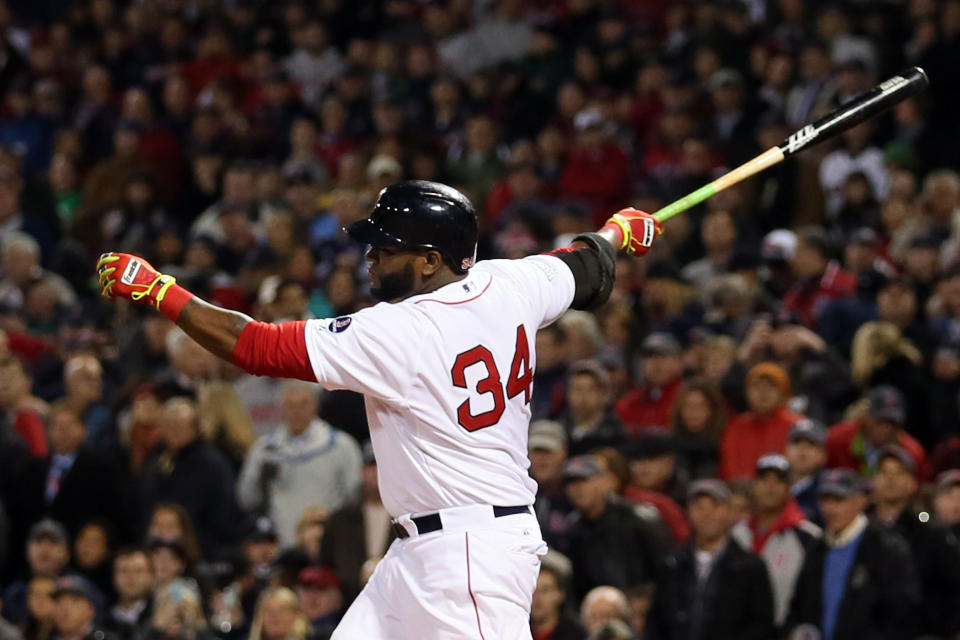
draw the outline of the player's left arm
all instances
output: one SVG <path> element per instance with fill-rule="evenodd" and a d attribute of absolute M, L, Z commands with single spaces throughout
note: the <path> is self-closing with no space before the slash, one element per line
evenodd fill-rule
<path fill-rule="evenodd" d="M 615 261 L 618 253 L 640 256 L 645 255 L 662 231 L 662 226 L 651 214 L 628 207 L 616 213 L 597 232 L 581 234 L 575 237 L 571 246 L 548 252 L 564 262 L 573 274 L 575 285 L 574 297 L 570 307 L 576 309 L 592 309 L 604 304 L 612 291 L 615 275 Z"/>
<path fill-rule="evenodd" d="M 305 345 L 305 322 L 288 322 L 277 324 L 259 322 L 242 313 L 219 308 L 201 299 L 177 284 L 173 276 L 160 273 L 144 259 L 126 253 L 104 253 L 98 260 L 97 269 L 101 294 L 109 299 L 124 298 L 140 304 L 153 306 L 183 329 L 188 335 L 210 352 L 252 374 L 316 381 Z"/>

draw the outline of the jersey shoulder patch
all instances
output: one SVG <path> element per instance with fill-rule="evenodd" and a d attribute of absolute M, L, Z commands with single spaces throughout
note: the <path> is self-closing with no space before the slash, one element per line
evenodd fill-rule
<path fill-rule="evenodd" d="M 348 316 L 342 316 L 331 320 L 327 326 L 328 330 L 333 333 L 339 333 L 347 330 L 350 326 L 352 322 L 352 317 Z"/>

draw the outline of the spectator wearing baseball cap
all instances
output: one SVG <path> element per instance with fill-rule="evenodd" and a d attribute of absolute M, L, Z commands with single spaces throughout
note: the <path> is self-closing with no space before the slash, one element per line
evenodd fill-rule
<path fill-rule="evenodd" d="M 265 516 L 257 517 L 248 530 L 243 542 L 243 551 L 255 575 L 261 576 L 267 573 L 279 550 L 278 535 L 273 522 Z"/>
<path fill-rule="evenodd" d="M 693 532 L 690 543 L 670 555 L 664 565 L 664 574 L 657 586 L 644 637 L 699 640 L 732 640 L 742 638 L 775 638 L 773 621 L 774 607 L 771 586 L 763 561 L 743 548 L 730 534 L 733 519 L 730 509 L 731 492 L 723 481 L 703 478 L 690 484 L 687 504 L 688 514 Z"/>
<path fill-rule="evenodd" d="M 670 333 L 650 333 L 641 344 L 640 349 L 642 376 L 643 384 L 629 392 L 616 402 L 616 411 L 627 432 L 631 436 L 639 435 L 644 429 L 652 427 L 669 428 L 670 418 L 676 396 L 682 384 L 682 350 L 679 341 Z"/>
<path fill-rule="evenodd" d="M 732 418 L 727 426 L 721 443 L 719 477 L 726 479 L 753 476 L 757 459 L 769 452 L 783 453 L 786 445 L 788 433 L 791 427 L 801 417 L 785 407 L 790 395 L 790 378 L 783 368 L 773 362 L 762 362 L 751 368 L 746 378 L 746 393 L 749 410 Z"/>
<path fill-rule="evenodd" d="M 819 501 L 818 488 L 827 458 L 824 445 L 827 431 L 822 423 L 803 417 L 790 428 L 785 452 L 785 456 L 790 464 L 791 490 L 799 507 L 810 521 L 818 525 L 822 525 L 822 516 L 819 509 Z"/>
<path fill-rule="evenodd" d="M 52 597 L 56 604 L 55 626 L 58 640 L 117 640 L 117 636 L 110 632 L 95 628 L 94 623 L 97 616 L 97 605 L 101 597 L 92 585 L 80 576 L 65 576 L 56 581 Z"/>
<path fill-rule="evenodd" d="M 870 484 L 851 469 L 832 469 L 824 474 L 819 490 L 825 525 L 825 536 L 809 549 L 797 583 L 786 632 L 799 632 L 798 628 L 815 629 L 821 637 L 836 640 L 858 640 L 864 638 L 913 638 L 921 595 L 916 568 L 908 547 L 902 537 L 884 527 L 870 522 L 864 513 Z"/>
<path fill-rule="evenodd" d="M 774 621 L 779 629 L 784 625 L 797 579 L 804 561 L 806 550 L 822 534 L 821 529 L 808 520 L 791 493 L 791 469 L 787 458 L 778 454 L 769 454 L 758 459 L 753 487 L 753 500 L 751 513 L 748 518 L 737 523 L 733 528 L 732 535 L 745 548 L 757 553 L 765 562 L 772 584 L 775 607 Z"/>
<path fill-rule="evenodd" d="M 952 532 L 934 521 L 927 511 L 916 508 L 913 503 L 917 496 L 919 485 L 915 476 L 915 463 L 912 457 L 900 447 L 888 446 L 879 451 L 877 469 L 873 478 L 874 520 L 900 534 L 908 543 L 919 574 L 923 597 L 919 621 L 921 636 L 954 637 L 960 632 L 960 609 L 956 605 L 960 600 L 960 545 Z"/>
<path fill-rule="evenodd" d="M 626 445 L 626 450 L 629 458 L 631 486 L 641 490 L 662 493 L 680 505 L 685 503 L 689 478 L 684 471 L 676 466 L 676 445 L 674 436 L 666 429 L 652 427 Z"/>
<path fill-rule="evenodd" d="M 861 418 L 840 422 L 829 429 L 825 445 L 827 456 L 827 467 L 832 468 L 848 468 L 868 477 L 876 470 L 878 452 L 885 446 L 898 446 L 907 452 L 914 460 L 917 477 L 922 481 L 929 477 L 925 451 L 920 443 L 904 430 L 908 418 L 906 404 L 902 394 L 892 386 L 881 386 L 871 389 L 866 398 L 867 410 Z"/>
<path fill-rule="evenodd" d="M 690 528 L 684 511 L 674 497 L 686 491 L 686 475 L 676 469 L 675 441 L 672 435 L 665 430 L 659 429 L 650 429 L 628 444 L 629 462 L 629 481 L 621 489 L 622 497 L 639 504 L 649 504 L 656 508 L 662 521 L 668 527 L 675 544 L 684 544 L 690 536 Z"/>
<path fill-rule="evenodd" d="M 36 523 L 29 529 L 26 545 L 27 578 L 12 582 L 6 589 L 3 596 L 3 618 L 15 624 L 19 624 L 25 621 L 27 616 L 27 597 L 29 581 L 35 577 L 57 578 L 66 568 L 70 559 L 70 549 L 67 531 L 61 524 L 51 519 L 43 519 Z"/>
<path fill-rule="evenodd" d="M 952 469 L 940 473 L 937 477 L 935 485 L 935 493 L 933 499 L 933 504 L 936 520 L 943 525 L 949 527 L 956 535 L 960 536 L 960 469 Z"/>
<path fill-rule="evenodd" d="M 300 571 L 296 579 L 297 594 L 302 610 L 310 621 L 311 627 L 315 636 L 320 637 L 327 637 L 333 631 L 343 614 L 343 599 L 340 583 L 335 573 L 331 568 L 324 566 L 309 566 Z"/>
<path fill-rule="evenodd" d="M 609 376 L 605 369 L 597 362 L 588 360 L 573 362 L 569 367 L 566 391 L 567 413 L 563 422 L 568 434 L 570 455 L 580 455 L 601 447 L 609 446 L 618 449 L 622 448 L 625 438 L 625 432 L 619 420 L 610 410 L 611 389 Z"/>
<path fill-rule="evenodd" d="M 567 461 L 567 431 L 561 423 L 550 420 L 536 420 L 531 422 L 528 440 L 528 453 L 530 461 L 530 474 L 538 485 L 534 508 L 545 540 L 550 547 L 566 554 L 569 550 L 568 530 L 570 525 L 568 516 L 573 512 L 573 506 L 570 502 L 565 490 L 563 475 L 564 467 Z"/>
<path fill-rule="evenodd" d="M 572 458 L 564 466 L 563 477 L 570 500 L 576 510 L 569 531 L 569 556 L 574 568 L 574 589 L 576 597 L 581 600 L 592 587 L 608 585 L 623 589 L 656 579 L 665 543 L 659 529 L 659 521 L 652 521 L 631 505 L 616 497 L 608 494 L 608 483 L 604 477 L 604 469 L 593 455 L 585 455 Z"/>

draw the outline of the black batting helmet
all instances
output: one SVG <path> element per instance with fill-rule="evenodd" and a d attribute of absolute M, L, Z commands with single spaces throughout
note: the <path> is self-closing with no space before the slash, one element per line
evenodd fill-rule
<path fill-rule="evenodd" d="M 381 191 L 369 218 L 351 224 L 345 229 L 354 240 L 377 247 L 397 247 L 431 249 L 441 253 L 452 270 L 464 274 L 475 262 L 478 231 L 477 213 L 473 205 L 465 195 L 453 188 L 436 182 L 412 180 L 392 184 Z"/>

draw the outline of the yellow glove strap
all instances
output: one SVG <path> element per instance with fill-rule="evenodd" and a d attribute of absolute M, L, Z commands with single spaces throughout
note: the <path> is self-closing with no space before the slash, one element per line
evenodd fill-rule
<path fill-rule="evenodd" d="M 131 292 L 130 296 L 133 301 L 139 301 L 146 297 L 150 296 L 154 288 L 159 284 L 160 286 L 153 300 L 154 304 L 158 309 L 168 289 L 176 283 L 176 279 L 170 275 L 160 274 L 147 286 L 146 290 Z"/>
<path fill-rule="evenodd" d="M 623 240 L 619 249 L 623 250 L 627 249 L 632 238 L 632 232 L 629 221 L 625 217 L 618 213 L 613 215 L 610 219 L 621 228 L 623 235 Z"/>

